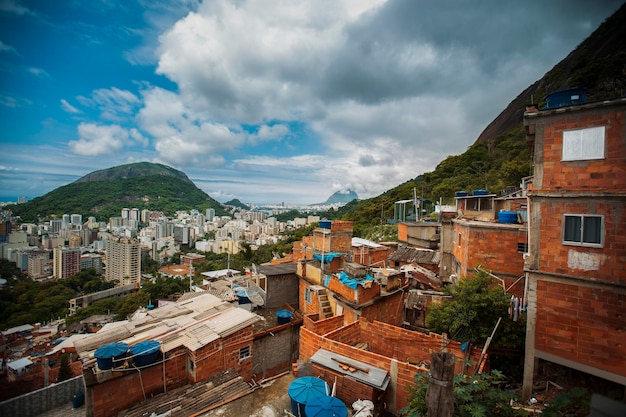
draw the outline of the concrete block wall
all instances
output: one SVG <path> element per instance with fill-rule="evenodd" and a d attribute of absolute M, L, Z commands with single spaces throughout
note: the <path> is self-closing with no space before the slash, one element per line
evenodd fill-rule
<path fill-rule="evenodd" d="M 76 394 L 80 392 L 85 392 L 84 380 L 82 376 L 78 376 L 51 386 L 44 388 L 10 399 L 6 401 L 0 402 L 0 415 L 7 416 L 33 417 L 44 413 L 54 408 L 62 406 L 71 402 Z"/>
<path fill-rule="evenodd" d="M 538 281 L 536 295 L 538 300 L 536 318 L 535 347 L 540 351 L 626 377 L 626 320 L 624 316 L 626 304 L 626 290 L 620 293 L 603 289 L 576 285 L 563 282 Z"/>
<path fill-rule="evenodd" d="M 280 307 L 286 304 L 294 305 L 294 306 L 298 304 L 298 292 L 299 278 L 295 273 L 293 274 L 278 275 L 267 277 L 267 294 L 265 306 L 267 308 L 271 308 Z"/>

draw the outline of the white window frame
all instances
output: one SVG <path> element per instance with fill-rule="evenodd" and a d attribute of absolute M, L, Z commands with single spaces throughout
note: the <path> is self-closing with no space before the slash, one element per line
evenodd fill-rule
<path fill-rule="evenodd" d="M 566 245 L 582 246 L 593 247 L 604 247 L 605 224 L 604 217 L 603 215 L 588 214 L 569 213 L 564 213 L 562 220 L 562 243 Z M 584 242 L 584 222 L 585 218 L 600 218 L 600 243 L 590 242 Z M 577 217 L 581 218 L 580 241 L 565 240 L 566 230 L 566 217 Z"/>
<path fill-rule="evenodd" d="M 604 159 L 606 150 L 605 126 L 594 127 L 581 129 L 563 131 L 562 140 L 563 138 L 562 149 L 562 161 L 572 161 L 587 160 Z"/>
<path fill-rule="evenodd" d="M 308 304 L 312 304 L 312 291 L 310 287 L 306 287 L 305 290 L 305 300 Z"/>
<path fill-rule="evenodd" d="M 248 345 L 239 349 L 239 362 L 251 357 L 251 347 Z"/>

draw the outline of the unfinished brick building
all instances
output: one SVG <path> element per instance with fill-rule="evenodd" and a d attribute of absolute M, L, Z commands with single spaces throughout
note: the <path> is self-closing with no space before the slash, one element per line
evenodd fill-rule
<path fill-rule="evenodd" d="M 470 360 L 477 364 L 481 351 L 477 348 L 463 352 L 460 343 L 449 340 L 435 333 L 426 334 L 412 331 L 377 321 L 370 321 L 362 318 L 344 326 L 344 317 L 338 316 L 322 320 L 316 314 L 304 317 L 304 323 L 300 333 L 300 362 L 310 362 L 312 375 L 322 378 L 331 386 L 336 385 L 336 396 L 347 404 L 351 404 L 359 399 L 367 399 L 375 403 L 379 412 L 384 409 L 388 412 L 397 413 L 408 404 L 408 395 L 407 386 L 415 384 L 414 377 L 418 372 L 426 370 L 433 352 L 438 352 L 444 347 L 456 356 L 455 372 L 470 372 L 474 371 L 464 367 L 465 360 Z"/>
<path fill-rule="evenodd" d="M 621 99 L 542 110 L 528 108 L 524 117 L 527 139 L 533 150 L 534 170 L 529 212 L 530 234 L 529 256 L 525 266 L 528 273 L 528 320 L 523 395 L 527 399 L 531 394 L 538 360 L 556 364 L 626 386 L 626 193 L 626 99 Z"/>

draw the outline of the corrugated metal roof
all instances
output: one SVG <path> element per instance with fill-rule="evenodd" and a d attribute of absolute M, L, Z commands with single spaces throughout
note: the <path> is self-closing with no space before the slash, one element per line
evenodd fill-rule
<path fill-rule="evenodd" d="M 404 247 L 396 250 L 390 255 L 389 259 L 393 261 L 400 261 L 409 263 L 426 264 L 439 264 L 440 258 L 440 252 L 432 250 L 424 249 L 420 249 L 408 247 Z"/>
<path fill-rule="evenodd" d="M 136 315 L 130 320 L 118 322 L 109 327 L 105 326 L 97 333 L 76 341 L 75 346 L 80 356 L 84 358 L 91 358 L 95 349 L 103 345 L 114 342 L 122 341 L 130 345 L 145 340 L 152 339 L 161 343 L 164 353 L 183 345 L 192 352 L 219 338 L 232 334 L 261 319 L 257 315 L 226 302 L 207 292 L 202 292 L 198 296 L 152 310 L 147 310 L 140 315 Z"/>

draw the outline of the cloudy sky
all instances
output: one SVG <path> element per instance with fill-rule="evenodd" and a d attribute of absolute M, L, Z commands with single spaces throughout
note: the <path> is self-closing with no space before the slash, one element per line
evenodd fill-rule
<path fill-rule="evenodd" d="M 445 156 L 463 153 L 484 129 L 522 90 L 545 74 L 616 10 L 623 1 L 381 0 L 92 0 L 88 1 L 0 0 L 0 202 L 24 195 L 32 199 L 96 170 L 139 161 L 159 162 L 182 170 L 203 190 L 222 203 L 234 197 L 251 204 L 309 204 L 323 201 L 336 191 L 352 189 L 362 198 L 372 197 L 435 167 Z"/>

